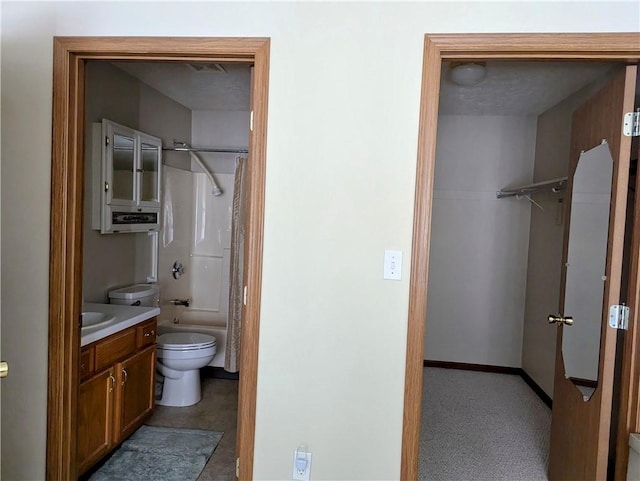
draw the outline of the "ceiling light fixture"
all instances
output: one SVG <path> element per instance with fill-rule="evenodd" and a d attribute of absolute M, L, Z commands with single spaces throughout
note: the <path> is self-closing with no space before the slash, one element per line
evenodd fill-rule
<path fill-rule="evenodd" d="M 450 78 L 455 83 L 462 86 L 470 86 L 475 85 L 481 82 L 485 79 L 487 72 L 485 62 L 455 62 L 450 64 Z"/>

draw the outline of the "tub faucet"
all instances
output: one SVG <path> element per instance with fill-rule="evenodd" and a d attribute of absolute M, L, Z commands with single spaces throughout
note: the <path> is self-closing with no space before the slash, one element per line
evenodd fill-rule
<path fill-rule="evenodd" d="M 172 304 L 178 306 L 182 306 L 189 307 L 190 303 L 190 299 L 173 299 L 169 301 Z"/>

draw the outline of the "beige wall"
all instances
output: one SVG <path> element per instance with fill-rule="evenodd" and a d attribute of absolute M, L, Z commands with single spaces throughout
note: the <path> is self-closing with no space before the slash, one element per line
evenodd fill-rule
<path fill-rule="evenodd" d="M 133 280 L 135 264 L 135 243 L 133 234 L 104 235 L 91 228 L 93 186 L 91 181 L 93 168 L 100 172 L 100 166 L 95 164 L 92 155 L 92 124 L 100 121 L 104 118 L 134 129 L 138 129 L 138 122 L 140 98 L 139 91 L 139 82 L 121 70 L 105 62 L 89 62 L 86 69 L 85 146 L 85 172 L 83 246 L 83 299 L 88 302 L 107 302 L 108 290 L 119 287 Z"/>
<path fill-rule="evenodd" d="M 557 202 L 565 196 L 549 193 L 537 195 L 536 200 L 544 209 L 533 208 L 531 214 L 528 265 L 522 359 L 522 368 L 549 396 L 553 398 L 554 373 L 556 352 L 556 327 L 547 325 L 547 316 L 559 312 L 560 279 L 562 262 L 564 205 Z M 568 175 L 572 114 L 606 79 L 602 79 L 575 93 L 542 114 L 538 118 L 534 174 L 534 182 L 540 182 Z"/>
<path fill-rule="evenodd" d="M 48 251 L 51 139 L 52 35 L 271 36 L 265 233 L 254 478 L 259 479 L 290 479 L 293 449 L 305 441 L 313 452 L 313 479 L 388 480 L 399 476 L 411 239 L 423 41 L 425 32 L 485 32 L 638 31 L 638 2 L 511 2 L 335 3 L 174 3 L 170 2 L 2 3 L 2 357 L 14 362 L 13 373 L 2 385 L 2 479 L 43 479 L 45 467 Z M 401 282 L 382 281 L 382 261 L 384 248 L 403 249 L 406 258 Z"/>
<path fill-rule="evenodd" d="M 191 110 L 143 83 L 139 82 L 140 94 L 139 117 L 139 129 L 152 135 L 161 138 L 164 146 L 172 146 L 174 140 L 189 141 L 192 131 L 192 114 Z M 163 163 L 188 168 L 187 154 L 177 152 L 163 151 Z"/>

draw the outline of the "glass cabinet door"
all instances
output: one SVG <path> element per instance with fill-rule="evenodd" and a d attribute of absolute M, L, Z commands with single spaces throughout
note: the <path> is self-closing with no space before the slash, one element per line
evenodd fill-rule
<path fill-rule="evenodd" d="M 134 139 L 120 134 L 114 134 L 113 164 L 113 170 L 112 197 L 129 201 L 134 199 L 134 159 L 135 155 L 134 144 Z"/>
<path fill-rule="evenodd" d="M 135 205 L 136 201 L 136 136 L 134 131 L 110 122 L 106 124 L 107 150 L 105 169 L 105 183 L 104 187 L 107 195 L 107 203 L 126 205 Z"/>
<path fill-rule="evenodd" d="M 139 138 L 140 144 L 140 153 L 138 170 L 139 176 L 139 200 L 141 205 L 158 205 L 160 201 L 160 173 L 161 151 L 161 145 L 156 140 L 140 134 Z"/>

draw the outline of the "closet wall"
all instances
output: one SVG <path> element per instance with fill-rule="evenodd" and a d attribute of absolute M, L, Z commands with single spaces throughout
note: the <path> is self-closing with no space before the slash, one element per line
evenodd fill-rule
<path fill-rule="evenodd" d="M 91 124 L 105 118 L 162 138 L 164 144 L 171 144 L 174 139 L 189 139 L 191 134 L 191 111 L 146 85 L 109 63 L 97 62 L 87 62 L 85 120 L 86 124 L 85 135 L 85 175 L 83 241 L 83 299 L 88 302 L 108 302 L 108 290 L 136 282 L 146 282 L 146 270 L 141 268 L 140 260 L 148 256 L 148 234 L 102 234 L 91 229 L 91 205 L 92 195 L 91 174 Z"/>
<path fill-rule="evenodd" d="M 432 360 L 515 367 L 521 367 L 527 259 L 531 205 L 525 200 L 496 199 L 496 191 L 504 187 L 530 183 L 533 176 L 536 123 L 536 117 L 474 116 L 440 115 L 438 128 L 425 343 L 425 359 Z"/>

